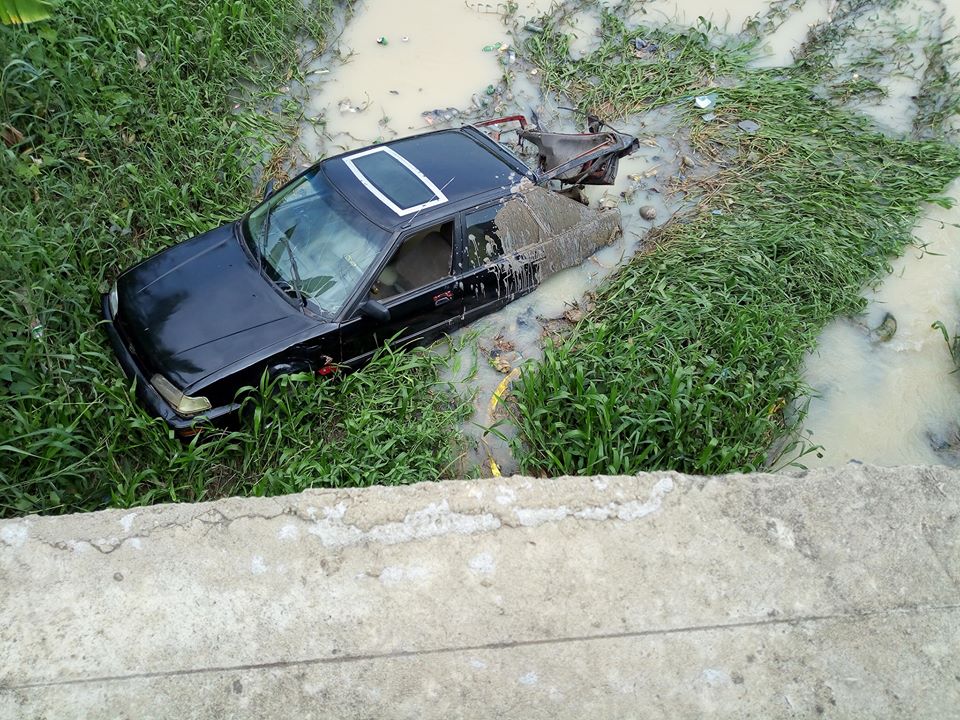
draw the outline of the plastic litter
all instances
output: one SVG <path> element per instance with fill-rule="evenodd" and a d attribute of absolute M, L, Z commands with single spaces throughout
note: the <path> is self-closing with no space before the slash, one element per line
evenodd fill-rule
<path fill-rule="evenodd" d="M 705 122 L 712 122 L 716 117 L 715 113 L 710 112 L 712 113 L 707 113 L 701 116 L 701 119 Z"/>
<path fill-rule="evenodd" d="M 495 92 L 495 86 L 491 84 L 492 85 L 488 85 L 485 91 L 488 96 L 492 96 Z"/>
<path fill-rule="evenodd" d="M 487 45 L 482 48 L 482 52 L 490 52 L 499 51 L 503 46 L 503 42 L 499 42 Z"/>
<path fill-rule="evenodd" d="M 403 42 L 405 43 L 409 41 L 409 37 L 407 36 L 401 36 L 401 42 Z"/>
<path fill-rule="evenodd" d="M 382 36 L 381 36 L 376 39 L 376 43 L 382 46 L 386 46 L 388 45 L 388 41 L 386 37 Z"/>
<path fill-rule="evenodd" d="M 447 107 L 430 110 L 422 112 L 421 115 L 429 126 L 439 122 L 449 121 L 460 115 L 460 111 L 453 107 Z"/>
<path fill-rule="evenodd" d="M 711 93 L 709 94 L 695 97 L 694 102 L 697 107 L 701 109 L 705 109 L 715 106 L 717 97 L 716 93 Z"/>
<path fill-rule="evenodd" d="M 535 23 L 531 22 L 527 22 L 523 27 L 528 31 L 534 33 L 544 33 L 544 27 Z"/>
<path fill-rule="evenodd" d="M 33 339 L 38 340 L 42 339 L 44 330 L 44 325 L 38 320 L 40 319 L 34 317 L 30 325 L 30 329 Z"/>
<path fill-rule="evenodd" d="M 753 133 L 757 131 L 760 127 L 759 123 L 752 120 L 744 120 L 738 123 L 738 127 L 742 130 L 748 133 Z"/>

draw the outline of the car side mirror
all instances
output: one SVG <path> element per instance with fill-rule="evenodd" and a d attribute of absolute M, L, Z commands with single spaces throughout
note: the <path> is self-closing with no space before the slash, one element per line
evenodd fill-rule
<path fill-rule="evenodd" d="M 372 299 L 367 299 L 359 308 L 360 315 L 374 320 L 383 323 L 390 321 L 390 312 L 388 308 L 379 301 Z"/>
<path fill-rule="evenodd" d="M 264 200 L 268 199 L 274 194 L 275 190 L 275 180 L 271 178 L 266 184 L 263 196 Z"/>

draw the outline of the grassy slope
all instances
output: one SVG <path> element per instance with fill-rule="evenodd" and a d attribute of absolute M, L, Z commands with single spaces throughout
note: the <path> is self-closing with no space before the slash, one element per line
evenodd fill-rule
<path fill-rule="evenodd" d="M 98 296 L 121 269 L 177 241 L 235 217 L 253 202 L 249 176 L 265 150 L 282 141 L 284 119 L 274 114 L 232 110 L 238 87 L 256 88 L 251 104 L 265 101 L 263 93 L 286 83 L 297 67 L 295 35 L 302 30 L 321 38 L 330 3 L 305 15 L 300 0 L 222 0 L 146 3 L 129 0 L 68 0 L 57 5 L 54 19 L 23 28 L 0 28 L 0 66 L 2 70 L 0 169 L 0 442 L 0 516 L 36 511 L 59 512 L 174 500 L 196 500 L 228 493 L 272 493 L 298 490 L 309 484 L 365 484 L 373 474 L 385 482 L 406 482 L 442 475 L 454 457 L 453 429 L 467 409 L 436 381 L 440 360 L 420 354 L 385 355 L 368 370 L 341 384 L 299 378 L 297 394 L 271 387 L 265 408 L 250 411 L 257 420 L 241 432 L 186 447 L 169 438 L 164 426 L 141 412 L 97 325 Z M 34 338 L 30 327 L 42 323 L 42 340 Z"/>
<path fill-rule="evenodd" d="M 721 164 L 696 213 L 674 220 L 654 235 L 655 249 L 635 259 L 602 288 L 593 311 L 565 342 L 547 352 L 543 362 L 529 370 L 515 389 L 517 421 L 523 443 L 519 449 L 525 471 L 549 474 L 626 473 L 663 468 L 707 474 L 760 467 L 772 442 L 790 435 L 781 415 L 785 404 L 804 392 L 800 371 L 803 353 L 813 346 L 821 328 L 833 317 L 861 309 L 861 288 L 887 271 L 887 258 L 903 251 L 919 207 L 960 172 L 960 152 L 946 143 L 890 139 L 816 94 L 820 68 L 813 59 L 790 70 L 748 70 L 741 63 L 749 46 L 716 49 L 700 31 L 677 34 L 641 28 L 631 29 L 608 17 L 603 46 L 581 62 L 568 59 L 565 37 L 549 31 L 531 41 L 528 50 L 544 70 L 544 82 L 576 99 L 582 108 L 620 115 L 679 100 L 695 147 Z M 688 98 L 724 75 L 734 79 L 733 86 L 717 88 L 716 121 L 704 123 Z M 654 40 L 661 47 L 653 60 L 633 60 L 629 43 L 636 36 Z M 741 131 L 736 123 L 749 118 L 761 126 L 754 134 Z"/>

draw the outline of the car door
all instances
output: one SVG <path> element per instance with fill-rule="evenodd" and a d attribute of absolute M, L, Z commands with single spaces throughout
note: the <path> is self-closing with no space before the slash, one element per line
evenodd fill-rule
<path fill-rule="evenodd" d="M 361 314 L 359 307 L 340 329 L 343 363 L 356 366 L 368 360 L 379 347 L 392 338 L 394 346 L 425 344 L 454 328 L 463 311 L 461 286 L 452 274 L 453 252 L 458 236 L 456 221 L 452 218 L 445 222 L 409 231 L 403 236 L 392 255 L 381 267 L 374 282 L 368 288 L 361 302 L 371 299 L 379 302 L 389 310 L 389 320 L 381 321 Z"/>
<path fill-rule="evenodd" d="M 517 298 L 532 291 L 539 283 L 538 246 L 540 239 L 539 226 L 521 200 L 512 196 L 463 212 L 461 220 L 463 227 L 457 249 L 456 265 L 462 287 L 464 315 L 463 322 L 467 323 L 496 310 Z"/>

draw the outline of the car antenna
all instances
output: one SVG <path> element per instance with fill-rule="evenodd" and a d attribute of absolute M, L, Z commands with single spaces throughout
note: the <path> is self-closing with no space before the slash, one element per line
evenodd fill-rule
<path fill-rule="evenodd" d="M 417 211 L 401 228 L 403 230 L 409 228 L 410 226 L 420 213 L 424 207 L 420 207 Z M 454 180 L 456 176 L 451 176 L 451 178 L 439 189 L 441 193 L 445 190 L 448 185 Z"/>

